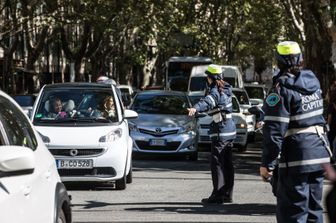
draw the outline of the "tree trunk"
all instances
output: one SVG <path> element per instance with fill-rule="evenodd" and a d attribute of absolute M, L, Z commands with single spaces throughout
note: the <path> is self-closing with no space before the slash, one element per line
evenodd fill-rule
<path fill-rule="evenodd" d="M 302 2 L 303 6 L 303 12 L 305 16 L 303 17 L 306 37 L 305 50 L 304 54 L 305 66 L 313 71 L 321 82 L 322 89 L 325 90 L 328 88 L 329 77 L 330 78 L 334 72 L 334 69 L 331 62 L 332 54 L 332 49 L 333 41 L 331 37 L 326 30 L 326 24 L 323 24 L 322 19 L 321 21 L 322 15 L 320 9 L 321 6 L 319 1 L 311 0 L 306 0 Z"/>

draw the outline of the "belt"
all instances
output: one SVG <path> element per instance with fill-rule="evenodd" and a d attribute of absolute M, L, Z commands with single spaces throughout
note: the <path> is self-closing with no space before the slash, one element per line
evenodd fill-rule
<path fill-rule="evenodd" d="M 230 113 L 226 113 L 218 108 L 211 110 L 207 112 L 208 115 L 212 115 L 211 116 L 216 114 L 221 113 L 221 114 L 223 117 L 223 118 L 227 119 L 232 118 L 232 114 Z"/>
<path fill-rule="evenodd" d="M 324 128 L 321 126 L 315 125 L 317 126 L 313 126 L 302 128 L 298 128 L 288 129 L 286 133 L 285 132 L 285 137 L 286 137 L 297 134 L 306 133 L 315 133 L 319 135 L 322 134 L 326 133 L 324 132 Z"/>
<path fill-rule="evenodd" d="M 324 145 L 330 156 L 332 156 L 332 153 L 328 143 L 323 135 L 325 132 L 324 127 L 318 125 L 314 125 L 316 126 L 312 126 L 303 128 L 298 128 L 288 129 L 286 133 L 285 132 L 285 137 L 291 136 L 292 135 L 304 133 L 314 133 L 318 135 L 318 136 L 322 141 Z"/>

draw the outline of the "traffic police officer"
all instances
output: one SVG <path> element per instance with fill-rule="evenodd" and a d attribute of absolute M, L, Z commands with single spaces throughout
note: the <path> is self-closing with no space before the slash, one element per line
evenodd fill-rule
<path fill-rule="evenodd" d="M 277 202 L 277 221 L 281 223 L 290 223 L 298 222 L 302 223 L 311 222 L 323 222 L 323 216 L 321 204 L 323 181 L 324 178 L 322 165 L 330 162 L 331 153 L 324 129 L 325 123 L 323 116 L 323 100 L 321 94 L 320 83 L 312 71 L 300 69 L 302 62 L 302 54 L 299 46 L 296 42 L 286 41 L 278 44 L 276 52 L 276 58 L 280 71 L 275 80 L 275 84 L 271 89 L 265 101 L 263 109 L 265 114 L 264 119 L 263 133 L 264 137 L 262 159 L 262 163 L 260 169 L 260 174 L 265 181 L 272 176 L 272 172 L 275 162 L 280 153 L 278 175 Z"/>
<path fill-rule="evenodd" d="M 199 101 L 193 108 L 188 109 L 190 117 L 197 112 L 203 112 L 207 111 L 210 116 L 214 119 L 210 125 L 210 130 L 209 132 L 212 144 L 211 145 L 211 170 L 213 186 L 213 191 L 209 198 L 202 199 L 202 203 L 215 203 L 220 204 L 224 202 L 232 202 L 232 194 L 234 182 L 234 173 L 232 157 L 232 142 L 236 135 L 236 128 L 231 116 L 232 108 L 232 91 L 231 86 L 222 79 L 222 70 L 220 66 L 211 64 L 208 67 L 206 71 L 209 88 L 209 92 L 207 96 Z"/>

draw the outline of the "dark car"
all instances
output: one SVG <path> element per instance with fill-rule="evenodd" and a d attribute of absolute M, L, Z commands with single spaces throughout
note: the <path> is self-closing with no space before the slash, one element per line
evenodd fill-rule
<path fill-rule="evenodd" d="M 21 107 L 28 116 L 30 111 L 31 111 L 35 101 L 36 97 L 37 96 L 33 95 L 29 94 L 30 95 L 12 95 L 12 97 Z"/>

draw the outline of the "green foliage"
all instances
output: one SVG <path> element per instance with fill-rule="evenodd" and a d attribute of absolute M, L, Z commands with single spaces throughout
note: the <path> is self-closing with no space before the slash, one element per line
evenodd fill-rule
<path fill-rule="evenodd" d="M 289 21 L 285 15 L 284 10 L 278 0 L 206 0 L 202 1 L 194 0 L 100 0 L 36 0 L 29 1 L 30 7 L 36 9 L 31 21 L 35 24 L 48 25 L 54 35 L 50 37 L 50 43 L 58 46 L 61 42 L 68 60 L 73 60 L 81 62 L 83 58 L 89 58 L 97 63 L 108 64 L 112 61 L 133 66 L 144 66 L 146 59 L 153 56 L 150 50 L 154 48 L 162 60 L 157 63 L 164 63 L 170 56 L 181 55 L 197 55 L 208 56 L 218 63 L 225 64 L 238 64 L 244 67 L 250 64 L 252 56 L 259 70 L 264 69 L 266 65 L 271 63 L 273 55 L 273 49 L 279 38 L 289 36 L 288 27 Z M 1 24 L 4 31 L 8 30 L 14 20 L 8 19 Z M 20 6 L 12 1 L 6 0 L 11 8 Z M 25 30 L 25 32 L 36 32 L 36 30 Z M 335 7 L 333 6 L 331 12 L 335 14 Z M 18 8 L 17 16 L 22 17 Z M 60 32 L 65 32 L 61 40 Z M 1 8 L 6 11 L 6 6 Z"/>

